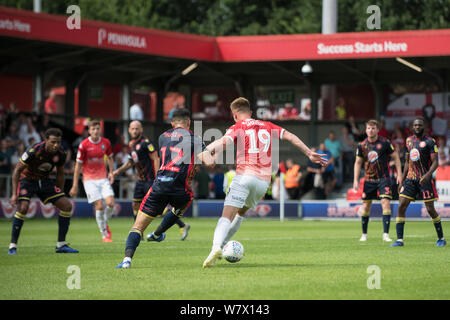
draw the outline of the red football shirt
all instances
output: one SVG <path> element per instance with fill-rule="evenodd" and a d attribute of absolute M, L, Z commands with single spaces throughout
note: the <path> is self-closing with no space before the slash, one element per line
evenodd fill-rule
<path fill-rule="evenodd" d="M 230 127 L 226 132 L 225 137 L 230 138 L 237 147 L 236 158 L 236 175 L 251 175 L 270 182 L 272 173 L 272 145 L 274 139 L 281 139 L 285 130 L 282 128 L 270 122 L 250 118 L 241 121 Z"/>
<path fill-rule="evenodd" d="M 91 137 L 88 137 L 81 142 L 78 149 L 77 157 L 76 161 L 82 163 L 83 181 L 90 180 L 97 180 L 107 178 L 105 160 L 105 154 L 108 158 L 113 154 L 110 141 L 104 137 L 100 137 L 100 140 L 96 142 L 92 141 Z"/>

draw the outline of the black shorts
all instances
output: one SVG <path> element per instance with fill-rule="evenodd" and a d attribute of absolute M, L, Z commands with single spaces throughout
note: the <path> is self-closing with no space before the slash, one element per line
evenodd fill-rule
<path fill-rule="evenodd" d="M 45 204 L 49 202 L 54 203 L 60 198 L 65 196 L 65 193 L 56 185 L 55 181 L 50 179 L 34 180 L 23 178 L 19 180 L 18 191 L 18 201 L 30 201 L 33 196 L 37 195 L 41 201 Z"/>
<path fill-rule="evenodd" d="M 154 185 L 149 189 L 147 194 L 144 198 L 140 206 L 139 211 L 143 213 L 148 216 L 156 217 L 162 214 L 167 205 L 171 205 L 174 209 L 174 213 L 180 218 L 192 202 L 193 197 L 193 193 L 189 190 L 174 190 L 171 192 L 167 192 L 167 190 L 158 190 L 158 187 Z"/>
<path fill-rule="evenodd" d="M 134 193 L 133 197 L 133 201 L 136 202 L 141 202 L 146 195 L 149 190 L 152 186 L 153 185 L 153 181 L 142 181 L 138 180 L 135 185 Z"/>
<path fill-rule="evenodd" d="M 365 181 L 363 190 L 362 199 L 364 201 L 370 201 L 379 199 L 383 198 L 392 199 L 392 189 L 391 191 L 392 185 L 390 178 L 383 178 L 377 181 Z"/>
<path fill-rule="evenodd" d="M 431 180 L 427 183 L 422 185 L 419 183 L 420 179 L 405 179 L 402 185 L 400 192 L 400 197 L 404 197 L 413 201 L 418 200 L 426 202 L 438 200 L 438 195 L 433 180 Z"/>

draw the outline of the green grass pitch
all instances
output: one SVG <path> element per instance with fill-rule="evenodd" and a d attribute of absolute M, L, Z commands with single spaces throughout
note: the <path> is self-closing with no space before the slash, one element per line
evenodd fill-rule
<path fill-rule="evenodd" d="M 343 299 L 450 299 L 450 245 L 441 249 L 435 246 L 436 234 L 431 221 L 407 221 L 405 228 L 405 248 L 392 248 L 381 240 L 382 230 L 381 221 L 371 221 L 369 225 L 369 240 L 365 243 L 359 243 L 361 229 L 359 221 L 327 221 L 246 219 L 234 239 L 244 244 L 245 254 L 243 261 L 233 264 L 220 259 L 212 269 L 201 269 L 202 263 L 209 252 L 217 219 L 184 219 L 192 225 L 189 236 L 183 243 L 176 225 L 168 231 L 166 241 L 159 243 L 141 242 L 133 260 L 132 268 L 127 270 L 113 269 L 123 258 L 125 240 L 132 223 L 132 218 L 115 218 L 110 223 L 114 243 L 102 243 L 95 219 L 72 219 L 68 240 L 72 247 L 80 250 L 79 254 L 54 254 L 57 231 L 57 220 L 36 219 L 25 221 L 19 242 L 18 255 L 8 257 L 7 252 L 10 236 L 11 221 L 0 220 L 0 238 L 3 248 L 3 257 L 0 261 L 0 299 L 88 299 L 215 300 L 232 300 L 245 299 L 256 300 Z M 80 274 L 80 289 L 68 289 L 67 282 L 72 273 L 67 273 L 70 265 L 78 266 Z M 373 278 L 376 274 L 367 267 L 375 265 L 379 268 L 379 289 L 368 289 L 368 282 L 374 284 Z M 444 234 L 450 234 L 450 222 L 443 221 Z M 157 219 L 150 226 L 145 234 L 155 229 L 161 220 Z M 391 223 L 391 237 L 395 239 L 395 222 Z"/>

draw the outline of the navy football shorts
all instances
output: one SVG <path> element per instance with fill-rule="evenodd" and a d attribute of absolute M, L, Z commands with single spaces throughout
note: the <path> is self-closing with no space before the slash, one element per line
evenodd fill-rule
<path fill-rule="evenodd" d="M 377 181 L 365 181 L 363 190 L 362 199 L 364 201 L 370 201 L 379 199 L 383 198 L 392 199 L 391 180 L 388 178 L 382 178 Z"/>
<path fill-rule="evenodd" d="M 422 185 L 419 183 L 420 179 L 405 179 L 402 185 L 400 192 L 400 197 L 404 197 L 413 201 L 418 200 L 426 202 L 430 201 L 434 201 L 438 200 L 438 195 L 434 183 L 432 179 L 427 183 Z"/>
<path fill-rule="evenodd" d="M 18 201 L 30 201 L 34 195 L 38 196 L 41 201 L 45 204 L 49 202 L 54 203 L 60 198 L 65 196 L 64 192 L 57 186 L 54 180 L 49 179 L 33 180 L 25 178 L 19 179 L 18 192 Z"/>

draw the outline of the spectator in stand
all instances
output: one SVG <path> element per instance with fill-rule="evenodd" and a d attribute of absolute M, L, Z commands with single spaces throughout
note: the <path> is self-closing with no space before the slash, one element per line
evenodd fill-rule
<path fill-rule="evenodd" d="M 42 141 L 45 140 L 45 131 L 51 127 L 50 122 L 50 116 L 46 113 L 41 116 L 41 121 L 39 121 L 36 127 L 37 131 L 38 132 L 40 136 Z"/>
<path fill-rule="evenodd" d="M 201 166 L 199 171 L 195 177 L 194 178 L 194 184 L 195 188 L 197 191 L 197 199 L 208 199 L 209 197 L 209 184 L 211 180 L 207 169 L 205 166 Z"/>
<path fill-rule="evenodd" d="M 14 123 L 17 128 L 18 126 L 17 120 L 19 111 L 18 110 L 16 103 L 12 102 L 9 105 L 9 109 L 6 111 L 5 128 L 9 128 Z"/>
<path fill-rule="evenodd" d="M 300 165 L 293 163 L 295 162 L 291 159 L 287 159 L 286 162 L 286 168 L 287 170 L 285 176 L 285 185 L 286 191 L 288 195 L 291 200 L 295 200 L 299 199 L 299 193 L 300 181 L 302 174 L 300 170 Z"/>
<path fill-rule="evenodd" d="M 305 193 L 312 189 L 314 190 L 315 196 L 313 196 L 317 199 L 322 199 L 324 194 L 323 187 L 323 182 L 321 174 L 322 174 L 321 169 L 321 165 L 313 163 L 309 158 L 308 160 L 306 170 L 306 175 L 304 183 L 304 193 Z M 317 148 L 313 147 L 312 146 L 311 151 L 313 152 L 317 152 Z"/>
<path fill-rule="evenodd" d="M 18 128 L 15 123 L 11 123 L 11 125 L 10 125 L 7 133 L 5 138 L 7 142 L 8 148 L 13 154 L 16 149 L 17 147 L 20 143 L 24 143 L 20 138 L 18 132 Z"/>
<path fill-rule="evenodd" d="M 6 140 L 5 139 L 1 139 L 0 144 L 0 175 L 7 175 L 11 174 L 11 153 L 8 149 L 8 144 Z M 0 176 L 0 196 L 2 197 L 6 197 L 6 189 L 7 177 Z"/>
<path fill-rule="evenodd" d="M 384 119 L 379 121 L 380 127 L 378 135 L 387 139 L 389 138 L 389 134 L 385 127 L 385 121 Z"/>
<path fill-rule="evenodd" d="M 84 139 L 88 138 L 89 134 L 87 125 L 83 130 L 82 133 L 82 135 L 76 138 L 72 144 L 72 148 L 73 154 L 76 154 L 78 150 L 79 145 Z"/>
<path fill-rule="evenodd" d="M 299 119 L 299 113 L 292 103 L 286 103 L 284 108 L 280 115 L 280 120 L 286 120 Z"/>
<path fill-rule="evenodd" d="M 13 150 L 11 154 L 11 160 L 10 160 L 12 169 L 13 168 L 16 168 L 15 167 L 19 161 L 24 152 L 26 151 L 24 142 L 20 140 L 17 141 L 19 141 L 17 145 L 13 148 Z M 7 149 L 10 150 L 10 148 Z"/>
<path fill-rule="evenodd" d="M 214 183 L 215 199 L 225 199 L 225 194 L 223 189 L 224 181 L 224 175 L 223 170 L 221 166 L 216 166 L 214 175 L 212 181 Z"/>
<path fill-rule="evenodd" d="M 223 191 L 224 191 L 226 195 L 228 191 L 231 184 L 232 180 L 236 174 L 235 167 L 234 165 L 229 165 L 228 167 L 228 171 L 225 173 L 224 178 L 223 187 Z"/>
<path fill-rule="evenodd" d="M 353 116 L 349 116 L 348 120 L 345 124 L 345 125 L 350 133 L 353 135 L 354 141 L 359 142 L 363 141 L 365 138 L 366 137 L 365 132 L 361 131 L 356 123 L 356 122 Z"/>
<path fill-rule="evenodd" d="M 25 142 L 25 147 L 27 148 L 33 144 L 41 141 L 41 137 L 40 136 L 37 132 L 32 122 L 32 118 L 30 117 L 26 117 L 25 124 L 26 122 L 26 130 L 19 136 L 21 140 Z"/>
<path fill-rule="evenodd" d="M 321 143 L 317 152 L 318 154 L 325 155 L 325 156 L 328 161 L 328 165 L 325 167 L 323 167 L 319 170 L 321 170 L 324 188 L 325 197 L 329 197 L 327 196 L 333 191 L 337 181 L 334 164 L 335 160 L 334 156 L 332 154 L 326 147 L 324 143 Z"/>
<path fill-rule="evenodd" d="M 173 107 L 170 111 L 168 117 L 169 121 L 171 121 L 173 114 L 177 109 L 181 109 L 185 108 L 184 104 L 179 104 L 176 100 L 173 105 Z"/>
<path fill-rule="evenodd" d="M 336 112 L 336 120 L 345 120 L 346 118 L 346 111 L 345 100 L 343 97 L 339 97 L 337 103 L 335 110 Z"/>
<path fill-rule="evenodd" d="M 125 138 L 123 134 L 121 133 L 120 132 L 117 136 L 118 139 L 114 145 L 112 150 L 114 154 L 120 153 L 123 149 L 124 146 L 127 147 L 127 145 L 125 142 Z M 128 151 L 128 148 L 127 149 Z"/>
<path fill-rule="evenodd" d="M 49 95 L 49 96 L 45 102 L 45 113 L 50 114 L 56 114 L 57 112 L 56 93 L 52 90 Z"/>
<path fill-rule="evenodd" d="M 138 102 L 135 102 L 130 108 L 130 120 L 137 120 L 141 121 L 144 120 L 144 113 L 142 109 L 142 103 Z"/>
<path fill-rule="evenodd" d="M 342 149 L 341 156 L 342 170 L 343 182 L 353 182 L 353 164 L 355 160 L 355 150 L 356 152 L 354 137 L 348 130 L 348 129 L 345 125 L 341 130 L 340 145 L 341 143 Z"/>
<path fill-rule="evenodd" d="M 339 161 L 339 160 L 341 156 L 342 146 L 339 140 L 336 139 L 336 135 L 334 131 L 330 131 L 328 137 L 324 142 L 326 150 L 328 150 L 331 154 L 334 160 L 333 165 L 333 166 L 335 170 L 338 175 L 338 179 L 337 184 L 340 188 L 343 182 L 342 169 L 342 165 Z"/>
<path fill-rule="evenodd" d="M 442 136 L 441 135 L 438 139 L 438 144 L 437 142 L 438 148 L 438 154 L 439 166 L 445 166 L 450 165 L 450 149 L 448 143 L 446 146 L 445 142 L 445 138 Z"/>

